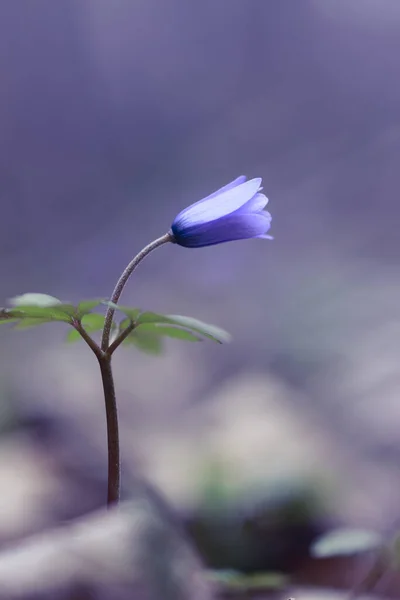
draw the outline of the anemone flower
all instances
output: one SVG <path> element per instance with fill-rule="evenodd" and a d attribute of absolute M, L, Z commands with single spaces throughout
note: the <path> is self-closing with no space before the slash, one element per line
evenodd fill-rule
<path fill-rule="evenodd" d="M 205 198 L 186 208 L 177 215 L 172 224 L 170 233 L 172 237 L 172 241 L 182 246 L 194 248 L 208 246 L 235 240 L 254 238 L 261 238 L 272 239 L 272 237 L 266 234 L 270 227 L 271 217 L 270 213 L 264 210 L 268 202 L 267 197 L 261 193 L 261 178 L 257 178 L 247 181 L 245 176 L 241 176 Z"/>

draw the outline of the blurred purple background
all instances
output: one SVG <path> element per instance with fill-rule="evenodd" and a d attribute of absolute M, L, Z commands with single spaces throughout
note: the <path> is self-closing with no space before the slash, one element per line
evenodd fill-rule
<path fill-rule="evenodd" d="M 121 269 L 142 246 L 167 231 L 176 213 L 239 175 L 262 176 L 273 219 L 274 242 L 248 241 L 194 251 L 170 246 L 160 249 L 140 267 L 124 296 L 124 302 L 154 310 L 192 315 L 227 328 L 235 337 L 230 347 L 169 344 L 165 357 L 154 359 L 129 351 L 120 352 L 115 361 L 125 470 L 142 472 L 178 506 L 192 506 L 199 497 L 202 477 L 211 464 L 224 465 L 227 489 L 234 491 L 278 481 L 312 481 L 321 492 L 329 514 L 348 522 L 388 528 L 399 517 L 400 465 L 400 286 L 398 282 L 400 155 L 400 3 L 396 0 L 249 0 L 202 1 L 122 0 L 3 0 L 0 7 L 0 197 L 1 299 L 35 290 L 70 300 L 109 296 Z M 1 329 L 0 364 L 1 420 L 5 434 L 0 442 L 0 467 L 11 482 L 1 501 L 0 540 L 15 537 L 102 504 L 105 462 L 105 423 L 97 366 L 87 347 L 63 345 L 64 328 L 57 326 L 15 333 Z"/>

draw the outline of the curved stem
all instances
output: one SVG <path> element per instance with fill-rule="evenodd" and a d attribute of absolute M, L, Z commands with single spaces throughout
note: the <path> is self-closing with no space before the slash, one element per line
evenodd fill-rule
<path fill-rule="evenodd" d="M 129 327 L 109 346 L 110 334 L 115 308 L 110 306 L 107 311 L 105 319 L 101 344 L 101 348 L 95 353 L 98 359 L 102 378 L 105 402 L 107 427 L 108 453 L 108 488 L 107 505 L 110 506 L 120 501 L 120 456 L 119 439 L 118 416 L 114 383 L 111 365 L 111 355 L 129 332 Z M 173 234 L 169 232 L 149 244 L 139 252 L 124 270 L 117 283 L 111 297 L 111 302 L 116 305 L 129 278 L 138 265 L 151 251 L 168 242 L 173 241 Z M 90 344 L 93 351 L 95 351 L 94 347 Z"/>
<path fill-rule="evenodd" d="M 152 251 L 162 245 L 173 240 L 173 235 L 169 231 L 168 233 L 150 243 L 137 254 L 128 265 L 123 272 L 114 289 L 111 299 L 112 303 L 117 304 L 124 288 L 130 276 L 142 260 Z M 112 324 L 112 320 L 115 312 L 115 308 L 109 307 L 106 315 L 101 345 L 103 352 L 107 351 L 109 345 L 110 333 Z"/>
<path fill-rule="evenodd" d="M 107 428 L 108 454 L 108 484 L 107 505 L 109 506 L 120 501 L 120 457 L 119 440 L 118 417 L 115 390 L 113 376 L 111 366 L 111 356 L 104 355 L 97 358 L 99 363 L 102 379 L 105 401 Z"/>

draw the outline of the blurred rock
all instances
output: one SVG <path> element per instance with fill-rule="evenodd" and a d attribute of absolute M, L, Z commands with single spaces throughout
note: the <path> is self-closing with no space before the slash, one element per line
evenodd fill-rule
<path fill-rule="evenodd" d="M 22 544 L 0 554 L 0 598 L 7 600 L 24 600 L 79 597 L 103 600 L 111 598 L 118 600 L 131 600 L 132 596 L 141 600 L 211 600 L 211 592 L 202 574 L 202 569 L 199 561 L 167 511 L 154 501 L 154 494 L 147 493 L 144 488 L 137 488 L 133 500 L 118 508 L 93 514 L 80 521 L 26 540 Z"/>

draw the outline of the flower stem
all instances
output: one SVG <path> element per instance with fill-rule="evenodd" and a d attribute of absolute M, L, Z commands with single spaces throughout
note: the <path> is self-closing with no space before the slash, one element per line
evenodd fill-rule
<path fill-rule="evenodd" d="M 103 386 L 106 412 L 108 452 L 108 484 L 107 505 L 109 506 L 119 502 L 120 496 L 120 459 L 119 438 L 118 417 L 115 390 L 111 364 L 111 356 L 105 355 L 97 356 L 100 368 Z"/>
<path fill-rule="evenodd" d="M 111 299 L 112 303 L 117 304 L 124 288 L 128 280 L 133 272 L 142 260 L 152 251 L 162 245 L 173 240 L 172 233 L 168 232 L 168 233 L 153 241 L 140 251 L 132 260 L 125 269 L 119 279 L 114 289 Z M 101 344 L 101 348 L 105 353 L 108 349 L 113 316 L 114 316 L 115 310 L 113 307 L 109 307 L 106 315 Z"/>
<path fill-rule="evenodd" d="M 110 334 L 115 308 L 110 306 L 107 311 L 105 319 L 101 344 L 101 349 L 95 353 L 98 359 L 102 378 L 105 402 L 107 427 L 108 455 L 108 488 L 107 505 L 110 506 L 119 502 L 120 496 L 120 473 L 121 475 L 118 417 L 114 383 L 111 365 L 111 355 L 120 344 L 129 332 L 129 326 L 110 346 Z M 164 244 L 173 240 L 172 233 L 167 233 L 149 244 L 136 255 L 124 270 L 116 285 L 111 298 L 112 304 L 117 304 L 124 288 L 130 276 L 142 260 L 153 250 Z M 95 351 L 94 347 L 90 344 L 93 351 Z"/>

